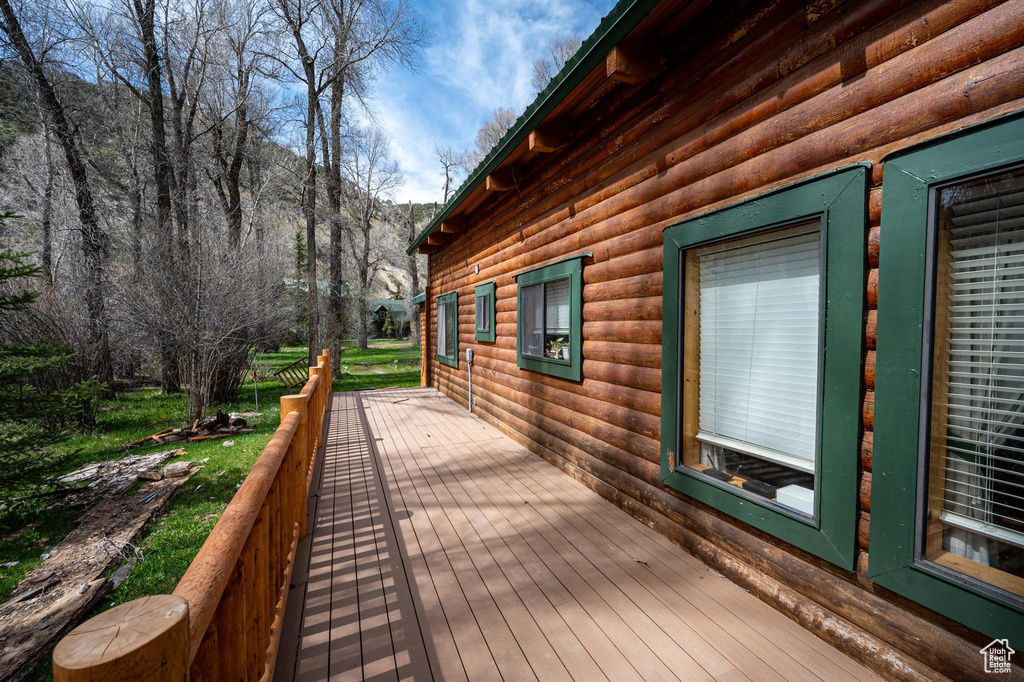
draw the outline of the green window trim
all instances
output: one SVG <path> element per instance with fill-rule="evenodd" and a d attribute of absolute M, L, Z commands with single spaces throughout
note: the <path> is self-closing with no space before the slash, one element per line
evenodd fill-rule
<path fill-rule="evenodd" d="M 454 338 L 455 342 L 450 354 L 444 355 L 438 353 L 435 358 L 443 364 L 456 368 L 458 368 L 458 348 L 459 344 L 458 333 L 458 292 L 451 292 L 436 298 L 436 307 L 438 320 L 440 320 L 440 311 L 442 305 L 450 303 L 454 306 L 454 311 L 455 331 Z"/>
<path fill-rule="evenodd" d="M 671 226 L 665 230 L 664 251 L 662 396 L 661 439 L 661 478 L 668 486 L 849 571 L 854 570 L 857 508 L 863 306 L 868 163 L 838 169 Z M 679 360 L 682 356 L 681 311 L 682 255 L 686 249 L 797 223 L 820 215 L 823 239 L 821 351 L 824 355 L 819 383 L 818 480 L 815 496 L 816 513 L 813 519 L 786 511 L 736 487 L 676 465 L 682 397 Z"/>
<path fill-rule="evenodd" d="M 569 361 L 523 354 L 522 340 L 523 315 L 517 314 L 517 365 L 521 368 L 579 382 L 582 378 L 582 274 L 583 258 L 593 255 L 587 252 L 551 264 L 521 273 L 517 277 L 517 311 L 523 311 L 522 291 L 524 287 L 569 277 L 570 283 L 570 306 Z"/>
<path fill-rule="evenodd" d="M 484 342 L 494 343 L 496 339 L 496 335 L 495 328 L 496 324 L 495 317 L 496 303 L 495 299 L 496 285 L 495 281 L 491 281 L 486 283 L 476 286 L 475 291 L 474 319 L 475 335 L 476 340 Z M 481 329 L 476 326 L 476 307 L 482 297 L 488 297 L 488 309 L 489 329 Z"/>
<path fill-rule="evenodd" d="M 923 348 L 932 331 L 925 328 L 926 270 L 927 243 L 934 226 L 929 216 L 931 188 L 963 177 L 988 172 L 1024 161 L 1024 117 L 1014 115 L 947 136 L 885 158 L 882 215 L 884 242 L 880 255 L 875 407 L 869 565 L 868 575 L 874 582 L 993 638 L 1008 638 L 1014 648 L 1024 647 L 1024 607 L 1007 601 L 976 583 L 917 557 L 919 475 L 924 363 Z"/>

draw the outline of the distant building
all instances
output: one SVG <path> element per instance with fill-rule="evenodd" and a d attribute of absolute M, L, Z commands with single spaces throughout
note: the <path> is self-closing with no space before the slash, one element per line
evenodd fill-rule
<path fill-rule="evenodd" d="M 393 335 L 403 339 L 408 335 L 410 327 L 409 317 L 404 300 L 386 299 L 378 299 L 370 302 L 371 322 L 371 336 L 382 337 L 386 336 L 383 330 L 388 310 L 390 310 L 394 327 Z"/>

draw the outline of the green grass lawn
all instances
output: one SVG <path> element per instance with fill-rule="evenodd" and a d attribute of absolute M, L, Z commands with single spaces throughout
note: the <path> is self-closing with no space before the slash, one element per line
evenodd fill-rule
<path fill-rule="evenodd" d="M 275 379 L 258 382 L 260 418 L 249 419 L 253 432 L 234 437 L 234 447 L 224 447 L 224 439 L 132 449 L 132 454 L 154 452 L 171 447 L 182 447 L 187 453 L 184 458 L 201 464 L 203 468 L 189 479 L 165 508 L 163 517 L 152 524 L 138 546 L 143 556 L 125 582 L 101 604 L 100 610 L 148 594 L 171 592 L 280 422 L 279 398 L 292 391 Z M 97 426 L 68 439 L 61 447 L 77 453 L 68 467 L 69 471 L 90 462 L 124 457 L 115 450 L 126 442 L 139 439 L 165 428 L 184 424 L 184 404 L 181 396 L 162 395 L 157 389 L 145 389 L 123 394 L 101 406 Z M 82 510 L 70 512 L 49 506 L 51 502 L 45 498 L 13 505 L 0 516 L 0 564 L 17 561 L 14 567 L 0 569 L 0 600 L 4 599 L 26 574 L 41 563 L 40 555 L 70 532 Z M 343 351 L 336 364 L 343 374 L 332 383 L 335 392 L 374 388 L 418 386 L 420 377 L 419 348 L 408 342 L 374 340 L 366 352 L 353 348 Z M 258 355 L 257 363 L 278 368 L 306 356 L 306 348 L 295 347 Z M 249 379 L 242 387 L 238 402 L 220 406 L 226 412 L 256 412 L 253 381 Z M 48 679 L 50 665 L 44 661 L 31 679 Z"/>

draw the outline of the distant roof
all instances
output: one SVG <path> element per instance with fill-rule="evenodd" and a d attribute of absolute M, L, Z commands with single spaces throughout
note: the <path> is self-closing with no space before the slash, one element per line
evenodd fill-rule
<path fill-rule="evenodd" d="M 425 302 L 425 291 L 423 291 L 411 298 L 411 303 L 415 304 L 419 304 Z"/>
<path fill-rule="evenodd" d="M 501 139 L 470 174 L 451 198 L 419 234 L 406 252 L 413 254 L 441 224 L 444 220 L 453 214 L 475 188 L 484 181 L 555 108 L 606 56 L 611 48 L 617 45 L 661 0 L 620 0 L 561 70 L 538 95 Z"/>
<path fill-rule="evenodd" d="M 407 312 L 404 300 L 386 299 L 376 299 L 370 303 L 370 311 L 376 311 L 383 307 L 384 308 L 390 309 L 393 315 L 401 314 L 406 316 Z"/>

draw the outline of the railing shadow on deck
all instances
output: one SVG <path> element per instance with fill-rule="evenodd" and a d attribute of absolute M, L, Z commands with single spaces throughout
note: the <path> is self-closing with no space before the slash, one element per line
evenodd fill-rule
<path fill-rule="evenodd" d="M 306 535 L 306 509 L 308 493 L 331 391 L 330 353 L 326 348 L 308 372 L 309 377 L 299 394 L 281 397 L 281 423 L 171 595 L 146 596 L 111 609 L 79 625 L 58 643 L 52 658 L 55 682 L 146 680 L 151 681 L 273 679 L 298 540 Z"/>

